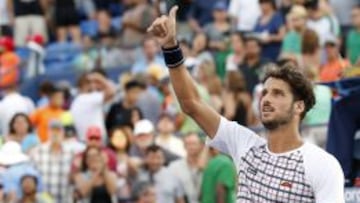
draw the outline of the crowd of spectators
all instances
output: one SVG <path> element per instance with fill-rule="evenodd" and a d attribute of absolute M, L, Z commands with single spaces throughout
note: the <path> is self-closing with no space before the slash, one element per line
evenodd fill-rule
<path fill-rule="evenodd" d="M 1 144 L 0 151 L 0 202 L 19 203 L 65 203 L 69 202 L 114 203 L 190 203 L 235 202 L 237 189 L 236 172 L 230 158 L 205 145 L 205 136 L 198 125 L 181 111 L 173 92 L 166 67 L 157 41 L 146 33 L 147 28 L 157 16 L 164 14 L 175 4 L 179 5 L 178 20 L 179 42 L 185 57 L 185 64 L 196 81 L 200 97 L 226 118 L 248 127 L 260 129 L 258 106 L 264 72 L 274 63 L 295 63 L 313 83 L 317 102 L 314 108 L 304 120 L 304 125 L 316 130 L 306 132 L 305 139 L 323 147 L 326 140 L 326 132 L 331 110 L 332 90 L 324 84 L 348 77 L 360 76 L 360 2 L 353 0 L 195 0 L 162 1 L 158 0 L 0 0 L 0 85 L 1 89 L 0 114 Z M 44 81 L 39 87 L 39 96 L 35 101 L 19 92 L 20 79 L 24 74 L 27 79 L 57 70 L 61 72 L 74 71 L 80 75 L 76 83 Z M 119 76 L 117 81 L 111 80 L 106 71 L 113 68 L 127 69 Z"/>

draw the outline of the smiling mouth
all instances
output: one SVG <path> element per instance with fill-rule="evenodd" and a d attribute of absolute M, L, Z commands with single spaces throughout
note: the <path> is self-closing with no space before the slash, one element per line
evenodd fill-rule
<path fill-rule="evenodd" d="M 262 108 L 262 112 L 266 113 L 270 112 L 274 112 L 274 108 L 273 108 L 270 106 L 265 106 Z"/>

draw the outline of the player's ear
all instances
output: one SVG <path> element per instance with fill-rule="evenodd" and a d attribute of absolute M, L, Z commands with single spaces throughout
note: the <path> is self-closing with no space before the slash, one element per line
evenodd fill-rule
<path fill-rule="evenodd" d="M 296 113 L 300 115 L 301 114 L 305 111 L 305 104 L 303 100 L 298 100 L 300 101 L 295 101 L 294 108 L 296 109 L 294 109 Z"/>

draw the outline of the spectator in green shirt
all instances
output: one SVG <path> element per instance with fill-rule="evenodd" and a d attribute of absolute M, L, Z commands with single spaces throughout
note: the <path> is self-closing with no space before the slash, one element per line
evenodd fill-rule
<path fill-rule="evenodd" d="M 351 13 L 353 29 L 348 33 L 346 46 L 347 50 L 347 55 L 353 65 L 360 65 L 360 4 L 354 7 L 353 8 Z"/>
<path fill-rule="evenodd" d="M 208 163 L 204 170 L 203 176 L 203 180 L 201 190 L 201 203 L 235 203 L 236 199 L 236 171 L 231 159 L 227 156 L 219 153 L 218 151 L 213 148 L 210 148 L 210 154 L 211 158 Z"/>
<path fill-rule="evenodd" d="M 306 28 L 307 13 L 306 9 L 302 6 L 296 5 L 297 6 L 293 6 L 290 12 L 287 17 L 288 22 L 288 26 L 289 32 L 286 34 L 282 44 L 282 55 L 284 56 L 293 55 L 297 55 L 301 54 L 302 33 Z"/>

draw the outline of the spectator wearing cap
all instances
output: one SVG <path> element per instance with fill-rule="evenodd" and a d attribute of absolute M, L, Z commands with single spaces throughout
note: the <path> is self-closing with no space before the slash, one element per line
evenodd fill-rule
<path fill-rule="evenodd" d="M 260 9 L 259 2 L 256 0 L 251 1 L 247 0 L 231 0 L 230 3 L 229 7 L 229 11 L 228 11 L 237 30 L 243 33 L 251 32 L 255 26 L 257 20 L 260 15 Z"/>
<path fill-rule="evenodd" d="M 253 31 L 257 34 L 263 46 L 262 52 L 262 56 L 273 61 L 277 60 L 280 53 L 281 43 L 285 35 L 286 31 L 284 25 L 284 21 L 282 16 L 277 10 L 276 4 L 275 0 L 259 0 L 260 6 L 261 14 Z"/>
<path fill-rule="evenodd" d="M 44 143 L 48 141 L 49 139 L 49 129 L 50 121 L 56 119 L 60 119 L 60 117 L 64 111 L 62 107 L 63 107 L 64 103 L 64 95 L 63 91 L 59 88 L 57 87 L 53 87 L 49 95 L 49 104 L 46 106 L 38 109 L 30 115 L 30 118 L 34 127 L 37 129 L 37 133 L 41 142 Z"/>
<path fill-rule="evenodd" d="M 135 108 L 141 93 L 145 88 L 146 87 L 143 83 L 136 80 L 129 80 L 125 85 L 125 92 L 124 96 L 121 101 L 115 103 L 111 106 L 106 118 L 106 127 L 108 131 L 110 131 L 117 127 L 125 125 L 129 125 L 132 126 L 132 112 L 134 108 Z"/>
<path fill-rule="evenodd" d="M 4 95 L 1 101 L 0 102 L 0 126 L 2 134 L 3 135 L 8 135 L 9 131 L 9 123 L 13 116 L 17 113 L 22 113 L 29 114 L 34 111 L 35 107 L 35 106 L 31 99 L 22 95 L 21 94 L 18 90 L 17 85 L 17 77 L 11 79 L 7 85 L 3 87 L 1 87 L 3 91 Z M 2 74 L 0 74 L 0 82 L 3 78 L 4 79 Z"/>
<path fill-rule="evenodd" d="M 39 139 L 37 135 L 33 133 L 31 122 L 27 114 L 22 113 L 18 113 L 14 115 L 14 116 L 11 120 L 9 125 L 10 133 L 6 138 L 5 136 L 5 140 L 10 140 L 15 141 L 20 144 L 23 152 L 25 153 L 29 153 L 32 148 L 36 147 L 40 143 Z"/>
<path fill-rule="evenodd" d="M 145 159 L 144 166 L 138 173 L 136 180 L 136 182 L 149 182 L 155 186 L 157 203 L 185 203 L 184 192 L 181 184 L 179 179 L 171 173 L 171 172 L 168 168 L 164 167 L 165 160 L 165 156 L 163 150 L 159 146 L 155 145 L 151 145 L 146 148 L 145 153 Z"/>
<path fill-rule="evenodd" d="M 106 141 L 106 132 L 105 127 L 103 105 L 112 100 L 115 94 L 115 88 L 106 77 L 98 73 L 93 72 L 89 74 L 85 74 L 80 77 L 78 81 L 78 88 L 79 92 L 71 104 L 70 111 L 74 121 L 74 125 L 77 132 L 80 141 L 86 141 L 86 132 L 90 126 L 96 126 L 100 127 L 102 136 Z M 86 119 L 83 118 L 86 117 Z"/>
<path fill-rule="evenodd" d="M 73 158 L 75 153 L 66 146 L 64 142 L 65 131 L 63 125 L 60 120 L 54 119 L 49 122 L 48 128 L 48 132 L 49 138 L 48 142 L 42 144 L 32 150 L 30 156 L 33 163 L 40 172 L 42 178 L 44 182 L 44 190 L 48 192 L 54 199 L 56 203 L 68 203 L 71 197 L 69 196 L 70 192 L 70 182 L 71 162 Z"/>
<path fill-rule="evenodd" d="M 102 150 L 102 156 L 103 156 L 108 168 L 112 171 L 116 171 L 117 163 L 116 155 L 114 151 L 113 150 L 109 148 L 104 146 L 103 141 L 103 136 L 101 130 L 101 128 L 97 126 L 91 126 L 87 129 L 86 136 L 86 147 L 94 147 Z M 76 154 L 72 162 L 71 171 L 72 169 L 72 174 L 79 172 L 81 169 L 81 164 L 83 160 L 83 152 L 79 152 L 81 153 Z"/>
<path fill-rule="evenodd" d="M 346 45 L 347 56 L 350 60 L 353 65 L 360 65 L 360 4 L 358 5 L 353 7 L 352 11 L 351 12 L 352 24 L 353 28 L 350 31 L 347 36 Z"/>
<path fill-rule="evenodd" d="M 38 184 L 37 190 L 41 191 L 43 188 L 41 175 L 38 170 L 36 170 L 30 161 L 29 156 L 22 152 L 21 147 L 17 142 L 13 141 L 7 141 L 2 147 L 0 151 L 0 165 L 6 167 L 5 171 L 2 173 L 2 177 L 4 193 L 6 196 L 8 202 L 13 202 L 22 196 L 21 184 L 20 186 L 22 176 L 26 174 L 30 174 L 38 178 Z"/>
<path fill-rule="evenodd" d="M 313 0 L 315 1 L 308 1 L 304 4 L 307 10 L 308 14 L 308 16 L 307 27 L 315 31 L 319 37 L 321 46 L 324 46 L 327 36 L 332 35 L 336 37 L 339 37 L 340 33 L 340 26 L 337 18 L 331 10 L 329 10 L 329 5 L 325 1 L 317 0 Z M 322 3 L 323 4 L 318 3 L 321 1 Z"/>
<path fill-rule="evenodd" d="M 212 13 L 214 6 L 219 0 L 215 1 L 200 0 L 197 0 L 193 1 L 188 15 L 190 16 L 188 18 L 190 26 L 193 32 L 198 33 L 203 32 L 202 27 L 207 24 L 211 22 L 213 20 Z"/>
<path fill-rule="evenodd" d="M 202 170 L 204 166 L 202 162 L 203 157 L 202 154 L 204 147 L 204 141 L 199 134 L 195 133 L 190 133 L 185 135 L 182 139 L 187 153 L 187 157 L 177 160 L 170 164 L 169 169 L 172 173 L 175 176 L 179 179 L 183 188 L 184 188 L 187 202 L 192 203 L 199 203 L 201 183 L 202 183 Z"/>
<path fill-rule="evenodd" d="M 133 134 L 134 136 L 134 143 L 131 147 L 129 153 L 130 157 L 138 158 L 138 162 L 141 164 L 145 157 L 147 147 L 148 147 L 154 144 L 155 140 L 155 128 L 152 122 L 148 121 L 150 120 L 143 119 L 135 123 Z M 163 150 L 165 157 L 165 165 L 167 165 L 171 162 L 179 158 L 178 156 L 171 152 L 165 149 L 163 149 Z"/>
<path fill-rule="evenodd" d="M 21 59 L 19 57 L 15 52 L 15 48 L 14 43 L 12 38 L 4 36 L 5 37 L 0 37 L 0 88 L 5 88 L 14 84 L 18 82 L 19 76 L 19 67 Z"/>
<path fill-rule="evenodd" d="M 295 56 L 301 54 L 302 35 L 306 28 L 307 17 L 307 13 L 306 9 L 302 6 L 298 5 L 294 5 L 291 9 L 288 15 L 287 16 L 287 20 L 289 32 L 285 35 L 282 45 L 282 56 L 290 56 L 288 55 Z"/>
<path fill-rule="evenodd" d="M 142 44 L 142 48 L 143 54 L 141 58 L 135 62 L 130 71 L 134 74 L 142 73 L 146 73 L 146 70 L 150 65 L 155 64 L 159 66 L 165 70 L 167 70 L 164 61 L 163 57 L 159 55 L 159 46 L 155 38 L 150 37 L 146 37 L 143 41 Z"/>
<path fill-rule="evenodd" d="M 35 34 L 39 34 L 43 36 L 46 43 L 47 41 L 47 29 L 44 14 L 47 10 L 47 2 L 40 0 L 26 1 L 17 0 L 13 1 L 7 1 L 8 10 L 10 17 L 11 21 L 14 22 L 14 32 L 15 44 L 20 47 L 25 46 L 27 37 Z"/>
<path fill-rule="evenodd" d="M 65 137 L 64 142 L 67 147 L 76 154 L 79 153 L 83 152 L 86 148 L 86 145 L 78 139 L 77 133 L 73 123 L 73 119 L 71 113 L 67 111 L 68 112 L 65 112 L 61 115 L 60 120 L 64 127 L 65 133 Z"/>
<path fill-rule="evenodd" d="M 209 48 L 216 51 L 223 51 L 227 49 L 228 41 L 231 31 L 231 26 L 228 18 L 227 9 L 227 5 L 225 1 L 217 1 L 214 6 L 212 10 L 212 14 L 213 20 L 212 22 L 205 25 L 203 31 L 204 29 L 205 34 L 209 37 Z"/>
<path fill-rule="evenodd" d="M 175 133 L 175 117 L 169 114 L 165 113 L 163 113 L 160 117 L 158 122 L 157 123 L 157 135 L 155 139 L 155 143 L 163 148 L 168 150 L 180 157 L 184 157 L 186 156 L 186 152 L 183 143 L 180 138 L 176 137 L 174 133 Z"/>
<path fill-rule="evenodd" d="M 37 177 L 31 174 L 26 174 L 21 177 L 20 185 L 22 190 L 22 196 L 17 199 L 16 203 L 53 203 L 53 200 L 49 194 L 45 192 L 42 192 L 37 189 L 39 184 L 39 181 Z"/>
<path fill-rule="evenodd" d="M 329 82 L 341 79 L 343 75 L 344 69 L 349 68 L 350 64 L 348 60 L 342 58 L 342 57 L 339 50 L 340 49 L 340 45 L 338 44 L 338 40 L 335 36 L 331 35 L 326 38 L 324 43 L 326 56 L 327 56 L 327 59 L 324 65 L 321 67 L 320 72 L 320 81 L 325 82 Z"/>

